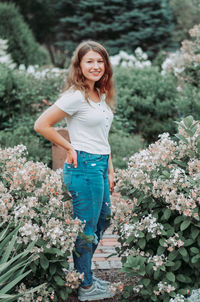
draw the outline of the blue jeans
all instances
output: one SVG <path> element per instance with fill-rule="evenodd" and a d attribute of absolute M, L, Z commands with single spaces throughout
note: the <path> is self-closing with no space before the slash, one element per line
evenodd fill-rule
<path fill-rule="evenodd" d="M 63 177 L 66 187 L 72 196 L 73 212 L 74 218 L 78 218 L 85 223 L 84 232 L 84 236 L 78 236 L 75 245 L 75 252 L 73 252 L 74 266 L 77 271 L 84 274 L 84 281 L 82 282 L 82 286 L 88 286 L 92 284 L 93 275 L 91 267 L 92 265 L 92 258 L 98 244 L 102 237 L 103 233 L 110 223 L 110 217 L 111 213 L 110 206 L 110 197 L 108 177 L 108 161 L 109 155 L 92 154 L 81 151 L 77 151 L 77 168 L 75 168 L 73 164 L 64 163 Z"/>

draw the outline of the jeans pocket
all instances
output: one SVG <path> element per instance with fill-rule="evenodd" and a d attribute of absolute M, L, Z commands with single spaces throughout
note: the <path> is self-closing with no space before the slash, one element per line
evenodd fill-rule
<path fill-rule="evenodd" d="M 71 185 L 72 181 L 72 172 L 68 171 L 63 171 L 63 179 L 64 183 L 67 188 Z"/>
<path fill-rule="evenodd" d="M 90 156 L 87 160 L 87 162 L 90 162 L 88 163 L 93 162 L 97 162 L 102 160 L 103 156 L 104 155 L 94 154 Z"/>

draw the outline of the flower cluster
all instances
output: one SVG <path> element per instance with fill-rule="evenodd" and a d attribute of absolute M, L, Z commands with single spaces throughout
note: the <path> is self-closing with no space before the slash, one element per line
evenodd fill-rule
<path fill-rule="evenodd" d="M 17 290 L 18 293 L 23 295 L 17 299 L 17 302 L 48 302 L 52 301 L 51 297 L 46 288 L 46 286 L 45 284 L 36 291 L 38 292 L 33 291 L 32 292 L 30 288 L 27 292 L 27 290 L 26 285 L 23 283 L 21 283 Z"/>
<path fill-rule="evenodd" d="M 84 280 L 84 273 L 81 274 L 77 272 L 66 271 L 66 277 L 65 275 L 66 281 L 66 286 L 71 288 L 74 289 L 78 288 L 81 280 Z"/>
<path fill-rule="evenodd" d="M 116 223 L 118 224 L 118 222 L 123 222 L 124 225 L 128 223 L 132 215 L 132 210 L 137 202 L 137 199 L 134 199 L 130 201 L 128 200 L 122 200 L 121 194 L 118 192 L 114 192 L 112 196 L 111 197 L 111 207 L 113 215 L 112 218 L 112 222 L 111 227 L 113 227 L 113 228 L 117 226 Z"/>
<path fill-rule="evenodd" d="M 175 287 L 170 284 L 169 284 L 166 282 L 159 282 L 157 286 L 158 286 L 158 290 L 153 292 L 155 293 L 154 294 L 158 296 L 159 295 L 163 295 L 161 294 L 173 292 L 175 291 Z"/>
<path fill-rule="evenodd" d="M 166 239 L 165 240 L 164 246 L 167 247 L 168 251 L 171 252 L 174 250 L 174 247 L 178 247 L 179 248 L 184 245 L 184 243 L 181 239 L 180 241 L 179 235 L 175 233 L 173 237 L 168 237 L 170 238 Z"/>
<path fill-rule="evenodd" d="M 152 256 L 149 257 L 147 261 L 148 263 L 152 263 L 154 264 L 153 269 L 154 271 L 158 271 L 156 270 L 163 266 L 163 264 L 167 263 L 167 256 L 166 258 L 163 254 L 159 256 L 158 255 Z"/>
<path fill-rule="evenodd" d="M 151 66 L 151 62 L 148 58 L 147 54 L 143 52 L 143 50 L 139 47 L 135 49 L 135 54 L 130 55 L 128 54 L 124 51 L 120 51 L 119 54 L 110 57 L 111 63 L 114 66 L 130 67 L 141 68 L 149 67 Z"/>
<path fill-rule="evenodd" d="M 140 232 L 142 232 L 144 231 L 150 234 L 151 234 L 152 238 L 154 238 L 158 235 L 161 235 L 162 229 L 163 231 L 163 226 L 155 221 L 157 219 L 150 214 L 147 217 L 143 216 L 140 221 L 138 221 L 132 224 L 122 224 L 121 227 L 120 233 L 123 238 L 127 238 L 131 235 L 134 235 L 136 241 L 140 236 Z"/>
<path fill-rule="evenodd" d="M 180 84 L 180 85 L 184 82 L 188 82 L 194 84 L 198 86 L 198 80 L 196 79 L 197 75 L 199 75 L 200 57 L 200 25 L 195 25 L 189 32 L 189 34 L 191 38 L 191 40 L 183 40 L 181 50 L 174 53 L 169 54 L 168 58 L 163 62 L 162 67 L 162 74 L 165 74 L 169 72 L 173 73 L 179 80 Z"/>
<path fill-rule="evenodd" d="M 41 68 L 39 66 L 35 65 L 29 65 L 28 68 L 24 67 L 26 66 L 22 64 L 20 65 L 19 66 L 19 71 L 28 75 L 32 75 L 34 77 L 38 79 L 41 79 L 49 76 L 50 75 L 56 77 L 65 76 L 67 72 L 67 70 L 54 67 L 44 68 L 45 67 Z"/>
<path fill-rule="evenodd" d="M 186 301 L 183 295 L 180 295 L 178 294 L 174 297 L 176 298 L 172 298 L 168 301 L 171 302 L 182 302 Z"/>

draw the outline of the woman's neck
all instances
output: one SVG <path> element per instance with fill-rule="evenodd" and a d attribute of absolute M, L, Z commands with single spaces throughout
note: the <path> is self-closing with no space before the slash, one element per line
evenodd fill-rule
<path fill-rule="evenodd" d="M 86 81 L 86 85 L 87 84 L 89 88 L 89 92 L 94 92 L 96 90 L 95 87 L 95 82 L 91 81 Z"/>

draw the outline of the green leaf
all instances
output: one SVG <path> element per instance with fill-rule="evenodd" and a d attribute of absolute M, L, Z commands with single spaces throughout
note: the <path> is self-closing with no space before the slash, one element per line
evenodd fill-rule
<path fill-rule="evenodd" d="M 57 285 L 62 286 L 66 285 L 65 284 L 64 280 L 59 276 L 57 275 L 53 277 Z"/>
<path fill-rule="evenodd" d="M 131 243 L 133 240 L 134 242 L 135 236 L 133 235 L 131 235 L 127 238 L 126 243 L 130 244 L 128 243 Z"/>
<path fill-rule="evenodd" d="M 168 257 L 169 260 L 172 261 L 177 257 L 178 253 L 179 252 L 175 250 L 171 252 L 170 253 Z"/>
<path fill-rule="evenodd" d="M 40 263 L 41 267 L 45 270 L 47 270 L 49 266 L 49 260 L 47 258 L 44 254 L 40 254 Z"/>
<path fill-rule="evenodd" d="M 164 217 L 167 221 L 170 217 L 171 215 L 171 210 L 169 209 L 165 209 L 164 213 Z"/>
<path fill-rule="evenodd" d="M 199 255 L 194 255 L 196 256 L 192 257 L 191 262 L 194 264 L 198 262 L 200 258 L 200 254 L 197 254 Z"/>
<path fill-rule="evenodd" d="M 183 135 L 179 134 L 174 135 L 180 140 L 186 142 L 184 143 L 188 144 L 188 141 Z"/>
<path fill-rule="evenodd" d="M 191 234 L 192 239 L 195 240 L 199 234 L 200 232 L 200 230 L 198 228 L 192 227 Z"/>
<path fill-rule="evenodd" d="M 184 219 L 183 216 L 177 216 L 174 220 L 174 224 L 178 224 Z"/>
<path fill-rule="evenodd" d="M 183 282 L 187 281 L 186 280 L 185 276 L 182 274 L 178 274 L 176 277 L 178 281 Z"/>
<path fill-rule="evenodd" d="M 184 246 L 186 247 L 191 245 L 195 242 L 194 241 L 193 239 L 188 239 L 184 241 Z"/>
<path fill-rule="evenodd" d="M 191 220 L 186 220 L 182 222 L 180 228 L 181 231 L 183 231 L 188 228 L 191 223 Z"/>
<path fill-rule="evenodd" d="M 174 273 L 170 272 L 169 271 L 166 275 L 166 277 L 169 281 L 174 282 L 175 282 L 175 277 Z"/>
<path fill-rule="evenodd" d="M 200 142 L 198 142 L 197 145 L 197 150 L 200 155 Z M 199 136 L 200 138 L 200 135 Z"/>
<path fill-rule="evenodd" d="M 164 239 L 160 239 L 159 242 L 160 246 L 165 247 L 165 240 Z"/>
<path fill-rule="evenodd" d="M 59 256 L 63 256 L 63 253 L 60 249 L 56 248 L 51 248 L 47 249 L 49 248 L 44 248 L 44 253 L 54 254 Z"/>
<path fill-rule="evenodd" d="M 62 298 L 65 302 L 68 296 L 67 292 L 65 290 L 61 290 L 60 293 L 61 298 Z"/>
<path fill-rule="evenodd" d="M 66 268 L 67 270 L 69 267 L 69 262 L 67 261 L 62 261 L 61 263 L 62 267 Z M 115 254 L 116 256 L 116 253 Z"/>
<path fill-rule="evenodd" d="M 56 268 L 57 268 L 56 264 L 50 264 L 49 271 L 52 276 L 56 273 Z"/>
<path fill-rule="evenodd" d="M 179 252 L 183 257 L 187 257 L 188 255 L 187 251 L 184 247 L 180 247 L 178 251 L 179 251 Z"/>
<path fill-rule="evenodd" d="M 146 240 L 144 238 L 140 238 L 142 239 L 139 239 L 138 244 L 141 250 L 142 249 L 143 250 L 146 244 Z"/>
<path fill-rule="evenodd" d="M 190 115 L 191 116 L 187 116 L 187 117 L 183 119 L 184 125 L 188 128 L 190 128 L 192 125 L 194 121 L 193 117 Z"/>
<path fill-rule="evenodd" d="M 182 263 L 179 259 L 178 261 L 176 261 L 174 266 L 170 268 L 172 269 L 171 270 L 175 271 L 179 269 L 181 267 Z"/>
<path fill-rule="evenodd" d="M 153 275 L 155 280 L 159 280 L 160 278 L 161 273 L 159 269 L 156 271 L 155 271 Z"/>
<path fill-rule="evenodd" d="M 168 267 L 174 267 L 174 264 L 176 264 L 172 261 L 168 261 L 168 263 L 167 261 L 165 265 Z"/>
<path fill-rule="evenodd" d="M 165 250 L 165 247 L 161 246 L 159 246 L 157 250 L 157 253 L 159 256 L 163 254 Z"/>
<path fill-rule="evenodd" d="M 151 279 L 144 278 L 142 281 L 142 283 L 146 286 L 144 287 L 148 287 L 151 281 L 149 280 Z"/>
<path fill-rule="evenodd" d="M 197 254 L 199 253 L 199 249 L 195 247 L 191 247 L 190 250 L 192 253 Z"/>
<path fill-rule="evenodd" d="M 1 289 L 1 293 L 4 294 L 6 293 L 11 289 L 23 279 L 32 271 L 30 270 L 26 272 L 14 279 L 13 281 L 8 283 L 7 285 L 2 288 Z"/>

